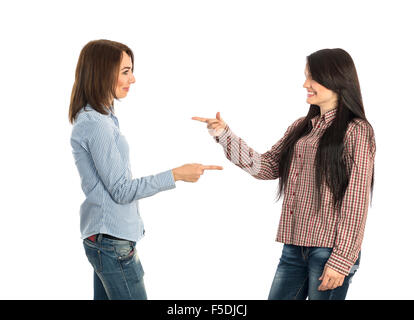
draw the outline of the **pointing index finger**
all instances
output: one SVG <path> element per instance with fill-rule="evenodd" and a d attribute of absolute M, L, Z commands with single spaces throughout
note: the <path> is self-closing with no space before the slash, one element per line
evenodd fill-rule
<path fill-rule="evenodd" d="M 208 122 L 209 119 L 200 117 L 192 117 L 192 121 L 193 120 L 204 122 Z"/>
<path fill-rule="evenodd" d="M 204 165 L 202 166 L 204 170 L 223 170 L 223 167 L 214 165 Z"/>

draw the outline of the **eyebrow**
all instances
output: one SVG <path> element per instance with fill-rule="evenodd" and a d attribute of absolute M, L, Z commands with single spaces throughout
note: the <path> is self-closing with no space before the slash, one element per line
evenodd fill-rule
<path fill-rule="evenodd" d="M 128 69 L 131 69 L 131 67 L 125 67 L 120 70 Z"/>

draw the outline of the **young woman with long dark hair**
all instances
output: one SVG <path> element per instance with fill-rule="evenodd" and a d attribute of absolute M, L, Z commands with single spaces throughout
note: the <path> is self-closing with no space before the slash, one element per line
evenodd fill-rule
<path fill-rule="evenodd" d="M 307 91 L 307 101 L 310 107 L 307 115 L 296 120 L 290 125 L 282 138 L 266 153 L 261 154 L 253 150 L 240 138 L 233 133 L 217 112 L 216 118 L 207 118 L 193 117 L 194 120 L 205 122 L 210 132 L 223 147 L 227 158 L 257 179 L 279 179 L 278 199 L 284 194 L 281 217 L 276 241 L 284 243 L 283 250 L 269 294 L 270 299 L 345 299 L 350 282 L 360 262 L 361 249 L 371 190 L 372 195 L 374 176 L 375 140 L 373 128 L 366 118 L 357 74 L 353 60 L 347 52 L 341 49 L 324 49 L 311 54 L 307 58 L 305 73 L 306 79 L 303 86 Z"/>
<path fill-rule="evenodd" d="M 139 211 L 138 200 L 175 187 L 175 181 L 196 182 L 205 170 L 222 169 L 218 166 L 204 166 L 200 164 L 189 164 L 154 175 L 133 179 L 130 168 L 128 143 L 120 131 L 118 120 L 114 112 L 114 100 L 126 97 L 131 85 L 135 82 L 134 71 L 134 56 L 132 50 L 124 44 L 107 40 L 95 40 L 85 45 L 80 54 L 76 70 L 69 111 L 69 120 L 73 124 L 71 142 L 75 162 L 81 178 L 82 189 L 86 197 L 80 209 L 81 231 L 85 252 L 94 270 L 94 298 L 99 300 L 114 299 L 147 299 L 143 278 L 144 272 L 135 249 L 136 244 L 143 236 L 145 232 Z"/>

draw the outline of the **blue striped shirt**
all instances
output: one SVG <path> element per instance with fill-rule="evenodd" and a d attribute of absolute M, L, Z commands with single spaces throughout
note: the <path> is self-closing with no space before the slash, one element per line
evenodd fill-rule
<path fill-rule="evenodd" d="M 72 129 L 71 140 L 72 151 L 81 180 L 81 186 L 86 198 L 80 208 L 80 220 L 81 238 L 84 239 L 94 234 L 103 233 L 124 239 L 137 242 L 142 238 L 145 232 L 143 222 L 140 216 L 138 199 L 151 196 L 161 191 L 175 188 L 175 182 L 171 170 L 154 175 L 133 179 L 130 168 L 128 143 L 120 131 L 118 120 L 112 112 L 107 115 L 100 114 L 88 104 L 85 108 L 81 109 L 77 115 Z"/>

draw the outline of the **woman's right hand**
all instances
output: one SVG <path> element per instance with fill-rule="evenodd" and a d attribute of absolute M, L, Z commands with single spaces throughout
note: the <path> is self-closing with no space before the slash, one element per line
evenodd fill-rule
<path fill-rule="evenodd" d="M 192 120 L 194 120 L 202 122 L 207 123 L 207 128 L 209 129 L 209 133 L 214 136 L 218 136 L 222 133 L 226 126 L 226 124 L 219 114 L 221 113 L 217 111 L 216 118 L 208 118 L 196 117 L 192 117 Z"/>
<path fill-rule="evenodd" d="M 220 166 L 210 165 L 205 165 L 195 163 L 191 164 L 186 164 L 180 167 L 173 169 L 172 170 L 175 182 L 181 180 L 187 182 L 197 182 L 202 174 L 204 173 L 204 170 L 220 170 L 224 169 Z"/>

